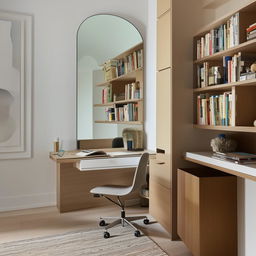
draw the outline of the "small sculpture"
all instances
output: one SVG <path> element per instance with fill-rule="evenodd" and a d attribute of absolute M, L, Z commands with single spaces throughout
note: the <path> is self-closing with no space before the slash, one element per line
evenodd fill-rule
<path fill-rule="evenodd" d="M 256 63 L 253 63 L 250 67 L 251 72 L 256 72 Z"/>
<path fill-rule="evenodd" d="M 256 121 L 255 119 L 253 124 L 256 128 Z"/>
<path fill-rule="evenodd" d="M 213 152 L 219 152 L 223 153 L 228 152 L 233 152 L 235 151 L 237 146 L 237 142 L 234 140 L 230 138 L 227 138 L 225 134 L 221 134 L 216 137 L 217 138 L 212 139 L 210 144 L 212 148 Z"/>

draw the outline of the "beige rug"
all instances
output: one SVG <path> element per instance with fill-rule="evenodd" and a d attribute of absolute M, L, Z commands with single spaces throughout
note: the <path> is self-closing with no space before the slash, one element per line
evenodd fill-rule
<path fill-rule="evenodd" d="M 133 231 L 129 228 L 116 227 L 111 229 L 111 238 L 107 239 L 103 239 L 103 230 L 97 230 L 85 232 L 86 231 L 75 232 L 58 235 L 19 241 L 0 244 L 0 256 L 92 256 L 122 256 L 126 255 L 133 256 L 164 256 L 168 255 L 159 248 L 151 239 L 144 235 L 138 238 L 133 235 Z"/>

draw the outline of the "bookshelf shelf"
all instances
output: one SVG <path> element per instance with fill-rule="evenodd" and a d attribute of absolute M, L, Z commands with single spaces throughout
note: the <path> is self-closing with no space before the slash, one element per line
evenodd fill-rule
<path fill-rule="evenodd" d="M 94 104 L 94 107 L 102 107 L 111 106 L 119 104 L 124 104 L 129 103 L 140 102 L 144 100 L 142 99 L 129 99 L 131 100 L 126 100 L 111 102 L 103 104 Z"/>
<path fill-rule="evenodd" d="M 242 51 L 240 52 L 256 53 L 256 39 L 254 39 L 240 44 L 239 45 L 228 49 L 220 52 L 215 53 L 209 56 L 207 56 L 203 58 L 198 59 L 194 61 L 195 64 L 199 64 L 208 61 L 222 60 L 222 57 L 228 55 L 232 55 L 236 53 Z"/>
<path fill-rule="evenodd" d="M 122 124 L 137 125 L 141 125 L 144 123 L 140 121 L 95 121 L 95 123 L 99 123 L 110 124 Z"/>
<path fill-rule="evenodd" d="M 200 129 L 213 130 L 227 131 L 236 132 L 247 132 L 256 133 L 256 127 L 244 126 L 218 126 L 206 125 L 202 125 L 194 124 L 194 128 Z"/>
<path fill-rule="evenodd" d="M 106 61 L 103 68 L 105 79 L 106 81 L 96 84 L 94 89 L 97 93 L 98 100 L 95 101 L 94 107 L 105 107 L 105 118 L 101 113 L 100 117 L 95 119 L 107 119 L 105 120 L 94 121 L 95 123 L 108 124 L 118 124 L 143 125 L 144 115 L 143 111 L 144 107 L 143 92 L 143 69 L 143 43 L 140 43 L 123 52 L 117 56 Z M 125 99 L 123 100 L 115 100 L 117 99 Z"/>
<path fill-rule="evenodd" d="M 142 71 L 142 68 L 138 68 L 140 69 L 137 69 L 133 71 L 128 73 L 115 78 L 105 82 L 97 84 L 96 86 L 106 86 L 112 84 L 116 82 L 134 82 L 136 79 L 136 73 Z"/>
<path fill-rule="evenodd" d="M 202 88 L 197 88 L 193 90 L 194 92 L 195 93 L 211 91 L 226 90 L 231 89 L 233 87 L 251 86 L 256 86 L 256 79 L 250 79 L 252 80 L 248 80 L 236 82 L 224 84 L 215 85 L 211 86 L 207 86 Z"/>

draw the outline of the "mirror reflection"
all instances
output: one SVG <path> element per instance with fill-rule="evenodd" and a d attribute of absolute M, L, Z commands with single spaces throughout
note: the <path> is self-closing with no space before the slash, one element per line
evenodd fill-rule
<path fill-rule="evenodd" d="M 129 22 L 119 17 L 111 15 L 95 15 L 85 20 L 79 27 L 77 38 L 77 140 L 92 139 L 113 138 L 122 136 L 122 132 L 124 128 L 130 128 L 143 129 L 143 43 L 141 35 L 135 27 Z"/>

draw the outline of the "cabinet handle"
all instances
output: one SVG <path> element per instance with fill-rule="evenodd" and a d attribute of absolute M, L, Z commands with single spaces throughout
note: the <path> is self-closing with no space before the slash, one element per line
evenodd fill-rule
<path fill-rule="evenodd" d="M 165 162 L 156 162 L 156 164 L 161 165 L 165 164 Z"/>
<path fill-rule="evenodd" d="M 158 148 L 156 148 L 156 152 L 161 154 L 165 154 L 165 150 Z"/>

